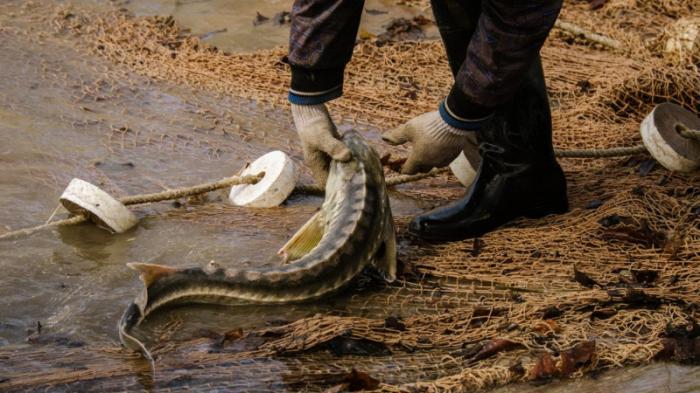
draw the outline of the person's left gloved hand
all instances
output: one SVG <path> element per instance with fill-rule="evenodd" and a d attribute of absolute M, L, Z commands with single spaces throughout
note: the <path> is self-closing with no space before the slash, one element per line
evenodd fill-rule
<path fill-rule="evenodd" d="M 426 172 L 435 167 L 445 167 L 456 158 L 463 149 L 469 145 L 476 147 L 476 137 L 474 131 L 463 130 L 453 127 L 445 122 L 438 111 L 423 114 L 394 129 L 383 134 L 382 139 L 386 142 L 393 145 L 400 145 L 410 141 L 413 147 L 406 161 L 402 167 L 401 172 L 405 174 L 414 174 L 418 172 Z"/>

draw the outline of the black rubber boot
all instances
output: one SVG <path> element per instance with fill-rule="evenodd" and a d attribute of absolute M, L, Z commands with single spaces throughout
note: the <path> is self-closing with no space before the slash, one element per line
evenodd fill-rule
<path fill-rule="evenodd" d="M 426 240 L 439 241 L 451 241 L 480 236 L 518 217 L 534 218 L 566 212 L 568 208 L 566 182 L 562 169 L 556 161 L 552 145 L 552 128 L 550 111 L 540 59 L 538 58 L 528 72 L 517 93 L 511 101 L 497 109 L 491 121 L 477 134 L 482 161 L 475 180 L 464 198 L 415 218 L 409 227 L 409 232 Z"/>

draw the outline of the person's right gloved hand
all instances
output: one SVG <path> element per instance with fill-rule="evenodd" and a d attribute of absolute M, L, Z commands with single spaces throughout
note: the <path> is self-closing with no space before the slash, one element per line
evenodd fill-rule
<path fill-rule="evenodd" d="M 434 111 L 419 116 L 398 127 L 383 134 L 382 139 L 386 142 L 393 145 L 400 145 L 410 141 L 413 146 L 406 161 L 402 167 L 401 172 L 405 174 L 414 174 L 418 172 L 427 172 L 433 168 L 446 166 L 456 158 L 463 149 L 477 150 L 477 145 L 475 132 L 456 128 L 446 123 L 438 111 Z"/>
<path fill-rule="evenodd" d="M 329 167 L 331 159 L 343 162 L 350 160 L 352 156 L 350 150 L 338 139 L 339 135 L 325 104 L 309 105 L 301 105 L 291 104 L 291 109 L 294 122 L 303 150 L 304 162 L 311 170 L 315 179 L 321 186 L 325 186 Z"/>

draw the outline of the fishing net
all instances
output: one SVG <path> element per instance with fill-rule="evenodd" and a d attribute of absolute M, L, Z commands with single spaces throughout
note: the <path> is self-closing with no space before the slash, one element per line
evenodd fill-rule
<path fill-rule="evenodd" d="M 157 358 L 156 380 L 148 373 L 148 363 L 114 345 L 78 345 L 58 339 L 0 348 L 6 374 L 0 377 L 2 390 L 46 388 L 57 391 L 109 391 L 156 387 L 165 391 L 221 389 L 236 391 L 298 390 L 469 391 L 521 381 L 576 377 L 598 370 L 657 361 L 698 362 L 700 329 L 695 320 L 700 297 L 700 173 L 674 174 L 659 167 L 647 154 L 620 159 L 562 160 L 569 186 L 571 211 L 563 215 L 516 221 L 481 238 L 446 244 L 424 243 L 405 234 L 409 217 L 397 217 L 401 269 L 397 282 L 387 285 L 362 277 L 336 300 L 329 300 L 324 312 L 257 328 L 177 337 L 183 321 L 171 322 L 149 344 Z M 625 50 L 610 50 L 560 31 L 554 33 L 542 52 L 552 103 L 556 146 L 563 149 L 627 146 L 639 143 L 639 122 L 657 103 L 669 101 L 700 111 L 700 80 L 695 56 L 676 61 L 652 49 L 669 36 L 674 19 L 692 16 L 697 10 L 693 1 L 624 1 L 629 10 L 623 16 L 621 2 L 612 1 L 591 12 L 588 2 L 568 2 L 562 18 L 621 41 Z M 289 72 L 282 60 L 285 48 L 230 55 L 202 43 L 165 17 L 136 18 L 123 11 L 95 14 L 62 8 L 45 19 L 52 33 L 67 35 L 86 52 L 106 59 L 147 78 L 246 99 L 284 109 Z M 440 42 L 389 42 L 379 48 L 370 41 L 361 41 L 348 68 L 345 97 L 334 102 L 332 110 L 343 122 L 371 128 L 387 129 L 426 111 L 433 111 L 452 83 Z M 285 208 L 249 214 L 217 203 L 183 211 L 172 211 L 166 218 L 174 221 L 196 221 L 223 228 L 253 220 L 272 228 L 285 219 Z M 397 187 L 397 192 L 437 206 L 463 192 L 447 175 Z M 310 214 L 309 206 L 300 209 L 299 217 Z"/>

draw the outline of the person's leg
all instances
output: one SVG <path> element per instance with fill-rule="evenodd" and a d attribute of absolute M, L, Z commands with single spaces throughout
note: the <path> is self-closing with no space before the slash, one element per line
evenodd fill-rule
<path fill-rule="evenodd" d="M 477 0 L 432 0 L 431 4 L 433 12 L 446 52 L 452 74 L 456 77 L 466 57 L 468 46 L 472 36 L 476 29 L 481 11 L 481 2 Z M 475 138 L 470 138 L 468 143 L 464 146 L 463 152 L 468 162 L 461 162 L 465 167 L 464 171 L 469 172 L 477 168 L 480 162 L 480 158 L 476 144 Z"/>
<path fill-rule="evenodd" d="M 497 108 L 493 118 L 477 133 L 482 160 L 477 177 L 465 197 L 451 204 L 415 218 L 408 229 L 411 233 L 428 240 L 457 240 L 481 235 L 518 217 L 541 217 L 549 214 L 562 213 L 568 210 L 568 206 L 565 177 L 554 156 L 552 144 L 552 129 L 550 111 L 540 59 L 539 56 L 529 69 L 515 96 L 506 103 Z"/>
<path fill-rule="evenodd" d="M 450 67 L 453 75 L 457 74 L 466 57 L 468 45 L 476 28 L 481 10 L 480 0 L 431 0 L 431 4 L 433 12 L 447 55 Z"/>

